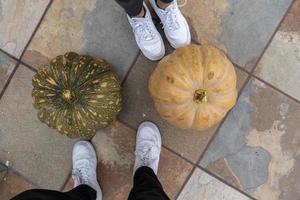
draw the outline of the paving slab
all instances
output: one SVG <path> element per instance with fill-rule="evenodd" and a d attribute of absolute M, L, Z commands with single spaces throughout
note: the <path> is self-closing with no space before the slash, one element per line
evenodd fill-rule
<path fill-rule="evenodd" d="M 12 59 L 6 55 L 4 53 L 0 52 L 0 94 L 2 90 L 3 89 L 13 70 L 16 65 L 16 61 Z"/>
<path fill-rule="evenodd" d="M 253 67 L 281 20 L 289 6 L 292 0 L 261 0 L 257 1 L 247 0 L 239 1 L 241 0 L 178 0 L 179 4 L 182 5 L 182 11 L 188 19 L 192 33 L 192 37 L 196 42 L 214 44 L 226 51 L 234 62 L 239 65 L 250 71 Z"/>
<path fill-rule="evenodd" d="M 300 162 L 299 152 L 300 138 L 300 129 L 299 125 L 300 115 L 300 105 L 296 102 L 261 82 L 253 78 L 243 92 L 237 104 L 228 116 L 200 162 L 201 166 L 206 168 L 229 183 L 258 199 L 279 200 L 294 200 L 299 198 L 300 194 L 299 190 Z"/>
<path fill-rule="evenodd" d="M 117 121 L 115 124 L 103 130 L 98 131 L 97 135 L 92 140 L 93 143 L 96 149 L 99 163 L 97 173 L 99 181 L 103 191 L 103 199 L 123 200 L 128 198 L 128 195 L 132 187 L 134 157 L 136 131 Z M 161 154 L 158 176 L 166 192 L 171 197 L 169 198 L 174 199 L 190 173 L 192 169 L 192 165 L 171 152 L 163 148 Z M 73 184 L 68 183 L 69 187 Z"/>
<path fill-rule="evenodd" d="M 32 105 L 31 91 L 32 89 L 31 80 L 34 73 L 23 65 L 21 65 L 17 70 L 2 98 L 0 100 L 0 161 L 3 163 L 9 163 L 10 167 L 15 169 L 34 183 L 43 188 L 56 189 L 60 189 L 65 181 L 67 180 L 71 166 L 71 154 L 74 141 L 61 135 L 54 130 L 49 128 L 44 124 L 39 121 L 36 115 L 37 113 Z"/>
<path fill-rule="evenodd" d="M 0 48 L 13 55 L 16 57 L 19 57 L 24 49 L 42 16 L 50 0 L 21 0 L 23 1 L 15 0 L 0 0 L 0 9 L 1 13 L 0 22 Z"/>
<path fill-rule="evenodd" d="M 198 168 L 194 171 L 194 172 L 178 198 L 178 200 L 197 200 L 201 199 L 206 200 L 250 200 L 250 198 L 244 195 L 232 188 L 215 178 Z"/>
<path fill-rule="evenodd" d="M 182 156 L 196 163 L 216 129 L 217 125 L 206 131 L 201 132 L 195 131 L 181 130 L 169 125 L 167 121 L 163 120 L 156 111 L 152 100 L 148 92 L 148 80 L 152 71 L 153 71 L 157 64 L 157 62 L 150 61 L 142 55 L 140 55 L 132 69 L 123 87 L 123 108 L 119 116 L 119 119 L 132 127 L 137 127 L 140 122 L 147 120 L 155 122 L 160 128 L 165 146 L 173 150 Z M 237 83 L 239 90 L 247 78 L 247 74 L 241 70 L 236 69 L 238 79 Z M 167 52 L 169 53 L 174 50 L 167 46 Z"/>
<path fill-rule="evenodd" d="M 300 83 L 300 1 L 296 0 L 290 10 L 280 27 L 273 40 L 261 59 L 255 72 L 255 74 L 264 80 L 300 101 L 300 89 L 299 91 Z"/>
<path fill-rule="evenodd" d="M 58 55 L 63 54 L 68 51 L 74 51 L 81 54 L 88 54 L 95 57 L 107 60 L 118 74 L 121 80 L 124 77 L 132 63 L 138 52 L 138 48 L 135 42 L 133 34 L 125 13 L 119 5 L 115 1 L 95 0 L 67 0 L 65 1 L 54 1 L 47 13 L 40 27 L 29 46 L 24 56 L 24 61 L 36 68 L 38 68 L 47 63 L 52 58 Z"/>

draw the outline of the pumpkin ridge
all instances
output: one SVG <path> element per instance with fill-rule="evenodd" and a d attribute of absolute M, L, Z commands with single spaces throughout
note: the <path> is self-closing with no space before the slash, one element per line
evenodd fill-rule
<path fill-rule="evenodd" d="M 178 106 L 176 107 L 181 106 L 180 108 L 182 108 L 182 112 L 181 112 L 176 115 L 172 115 L 172 117 L 165 118 L 168 119 L 171 121 L 174 121 L 178 118 L 184 114 L 185 110 L 187 107 L 191 102 L 186 102 L 184 103 L 180 104 L 182 105 L 176 105 Z M 158 108 L 163 114 L 164 116 L 165 114 L 166 113 L 162 111 L 162 108 L 165 109 L 163 110 L 167 109 L 162 107 L 165 107 L 165 105 L 160 105 L 160 107 L 158 103 L 155 104 L 156 108 Z"/>
<path fill-rule="evenodd" d="M 103 76 L 108 75 L 112 74 L 111 73 L 110 71 L 106 71 L 106 72 L 98 74 L 97 73 L 97 77 L 90 78 L 90 79 L 78 86 L 77 87 L 78 91 L 79 90 L 83 87 L 87 87 L 88 85 L 89 84 L 93 81 L 99 79 L 99 78 L 103 78 Z"/>
<path fill-rule="evenodd" d="M 75 84 L 75 87 L 78 87 L 77 84 L 79 80 L 80 79 L 82 78 L 82 74 L 90 69 L 89 65 L 90 67 L 90 64 L 94 61 L 92 60 L 94 59 L 90 58 L 87 63 L 84 63 L 84 67 L 82 67 L 80 71 L 76 76 L 74 81 L 73 84 Z M 77 66 L 80 62 L 80 60 L 81 58 L 86 56 L 85 54 L 84 56 L 80 56 L 80 57 L 76 64 Z"/>

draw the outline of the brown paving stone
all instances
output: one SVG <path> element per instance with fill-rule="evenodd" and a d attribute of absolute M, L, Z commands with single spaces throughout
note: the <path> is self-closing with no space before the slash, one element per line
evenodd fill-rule
<path fill-rule="evenodd" d="M 24 180 L 17 175 L 12 172 L 9 172 L 3 181 L 0 181 L 0 199 L 3 200 L 7 200 L 19 194 L 20 193 L 33 188 L 33 186 L 29 183 Z"/>
<path fill-rule="evenodd" d="M 164 145 L 186 158 L 194 162 L 196 162 L 206 146 L 216 129 L 217 125 L 204 132 L 181 130 L 170 125 L 157 114 L 152 101 L 148 93 L 148 78 L 155 67 L 157 63 L 150 61 L 141 55 L 133 67 L 130 74 L 123 87 L 123 98 L 124 104 L 119 119 L 132 127 L 136 127 L 141 121 L 148 120 L 155 122 L 161 129 Z M 236 69 L 238 80 L 237 82 L 239 90 L 241 88 L 248 75 L 241 70 Z M 168 52 L 172 51 L 169 47 Z"/>
<path fill-rule="evenodd" d="M 50 0 L 22 0 L 24 1 L 16 0 L 10 0 L 8 1 L 4 0 L 0 0 L 0 8 L 1 12 L 0 23 L 0 48 L 13 55 L 19 57 L 37 25 L 47 6 Z"/>
<path fill-rule="evenodd" d="M 63 192 L 67 192 L 73 189 L 74 187 L 74 182 L 71 176 L 70 176 L 68 180 L 67 179 L 67 183 L 66 183 L 64 188 L 63 191 Z"/>
<path fill-rule="evenodd" d="M 250 71 L 253 67 L 265 47 L 289 6 L 292 0 L 266 0 L 262 1 L 242 0 L 244 1 L 236 0 L 178 0 L 179 4 L 182 5 L 181 9 L 183 13 L 187 18 L 189 23 L 193 39 L 198 42 L 203 43 L 208 43 L 213 44 L 226 51 L 235 63 Z"/>
<path fill-rule="evenodd" d="M 36 68 L 39 68 L 48 62 L 52 58 L 58 55 L 63 54 L 68 51 L 74 51 L 81 54 L 88 54 L 95 57 L 107 60 L 122 80 L 137 54 L 138 50 L 133 34 L 125 13 L 121 7 L 114 1 L 97 0 L 71 0 L 59 1 L 53 1 L 53 2 L 38 30 L 24 55 L 24 61 Z"/>
<path fill-rule="evenodd" d="M 300 92 L 299 88 L 300 84 L 300 22 L 300 0 L 296 0 L 292 6 L 283 22 L 280 27 L 278 32 L 275 35 L 270 45 L 264 54 L 257 67 L 255 74 L 264 80 L 300 101 Z"/>
<path fill-rule="evenodd" d="M 300 115 L 300 104 L 294 101 L 263 83 L 253 78 L 243 92 L 238 102 L 235 107 L 228 116 L 200 162 L 201 167 L 205 167 L 218 176 L 223 178 L 227 182 L 238 187 L 254 197 L 258 199 L 279 200 L 292 200 L 299 199 L 300 194 L 299 190 L 300 162 L 299 150 L 300 142 L 300 129 L 299 125 Z"/>
<path fill-rule="evenodd" d="M 295 0 L 291 8 L 287 14 L 284 20 L 280 26 L 279 29 L 281 31 L 294 32 L 292 31 L 300 32 L 300 0 Z"/>
<path fill-rule="evenodd" d="M 99 161 L 98 168 L 98 177 L 103 193 L 105 199 L 123 200 L 127 198 L 132 186 L 132 171 L 134 160 L 135 136 L 135 131 L 127 127 L 120 122 L 116 122 L 115 124 L 104 130 L 99 131 L 92 141 L 96 149 Z M 162 150 L 158 176 L 165 190 L 172 199 L 173 199 L 188 176 L 192 169 L 192 166 L 188 163 L 169 151 L 163 148 Z"/>
<path fill-rule="evenodd" d="M 7 56 L 1 52 L 0 53 L 0 94 L 2 90 L 6 83 L 14 68 L 16 64 L 16 62 L 12 59 Z"/>

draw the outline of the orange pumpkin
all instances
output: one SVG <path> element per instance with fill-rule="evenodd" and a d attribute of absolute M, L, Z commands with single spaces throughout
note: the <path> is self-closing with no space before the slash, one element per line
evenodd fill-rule
<path fill-rule="evenodd" d="M 150 77 L 148 86 L 150 94 L 154 101 L 156 109 L 161 116 L 174 126 L 184 129 L 205 130 L 219 122 L 234 105 L 237 99 L 236 80 L 236 73 L 233 65 L 228 59 L 223 52 L 216 48 L 208 45 L 190 45 L 186 47 L 177 49 L 171 54 L 162 59 Z"/>

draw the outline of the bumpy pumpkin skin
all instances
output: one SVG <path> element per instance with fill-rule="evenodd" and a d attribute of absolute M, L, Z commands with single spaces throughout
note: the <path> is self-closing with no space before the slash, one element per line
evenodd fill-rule
<path fill-rule="evenodd" d="M 183 129 L 204 130 L 209 128 L 220 121 L 225 115 L 234 105 L 237 99 L 236 80 L 236 75 L 235 70 L 232 64 L 227 58 L 223 52 L 214 47 L 207 45 L 190 45 L 186 47 L 178 49 L 160 61 L 158 65 L 151 75 L 149 81 L 149 92 L 154 101 L 156 109 L 162 117 L 175 126 Z"/>
<path fill-rule="evenodd" d="M 98 128 L 102 128 L 107 126 L 115 120 L 117 115 L 121 109 L 121 104 L 120 83 L 116 75 L 110 69 L 110 65 L 103 60 L 95 59 L 86 55 L 81 56 L 73 52 L 69 52 L 64 55 L 60 55 L 50 61 L 49 65 L 44 67 L 35 74 L 32 80 L 33 88 L 32 94 L 34 107 L 38 110 L 38 119 L 52 128 L 56 129 L 62 134 L 72 138 L 82 137 L 87 138 L 94 136 Z"/>

